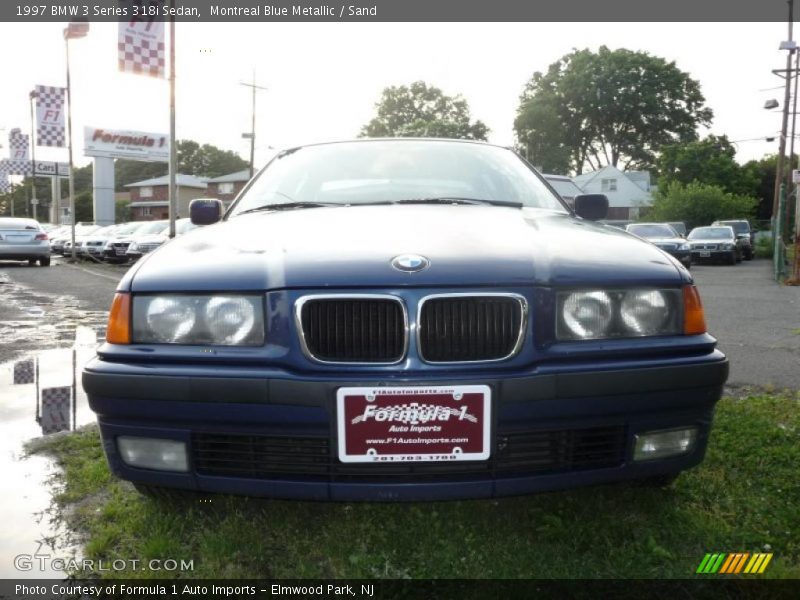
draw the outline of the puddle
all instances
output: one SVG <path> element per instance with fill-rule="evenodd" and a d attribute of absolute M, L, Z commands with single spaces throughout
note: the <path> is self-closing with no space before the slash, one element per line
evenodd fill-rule
<path fill-rule="evenodd" d="M 25 456 L 23 442 L 37 437 L 71 431 L 95 420 L 80 382 L 80 375 L 84 364 L 94 356 L 99 332 L 104 336 L 105 312 L 99 330 L 94 314 L 79 311 L 73 298 L 73 304 L 67 307 L 63 304 L 48 312 L 28 309 L 28 318 L 0 323 L 0 339 L 4 339 L 4 332 L 9 330 L 26 339 L 47 337 L 48 346 L 70 337 L 73 341 L 72 347 L 46 350 L 0 365 L 0 474 L 0 514 L 3 518 L 3 534 L 0 538 L 0 578 L 32 578 L 61 577 L 64 573 L 51 565 L 52 559 L 80 558 L 80 548 L 52 505 L 50 480 L 56 471 L 53 461 L 44 455 Z M 70 320 L 59 323 L 52 322 L 52 313 L 57 311 L 62 316 L 74 311 Z M 18 570 L 16 566 L 31 565 L 30 570 Z"/>

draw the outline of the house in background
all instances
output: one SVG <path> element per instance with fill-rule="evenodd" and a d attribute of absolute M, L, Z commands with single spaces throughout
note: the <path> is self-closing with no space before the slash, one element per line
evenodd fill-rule
<path fill-rule="evenodd" d="M 165 176 L 149 179 L 129 184 L 124 186 L 130 190 L 131 203 L 129 204 L 130 212 L 130 219 L 134 221 L 169 219 L 169 175 Z M 176 174 L 177 218 L 189 217 L 189 204 L 192 199 L 206 197 L 207 179 L 183 174 Z"/>
<path fill-rule="evenodd" d="M 609 165 L 599 170 L 582 174 L 571 179 L 586 194 L 592 193 L 605 194 L 609 200 L 609 211 L 606 219 L 613 220 L 633 220 L 639 218 L 641 209 L 646 209 L 652 205 L 652 194 L 655 190 L 650 181 L 650 174 L 646 171 L 636 171 L 624 172 L 617 168 Z"/>
<path fill-rule="evenodd" d="M 576 196 L 584 193 L 573 181 L 570 177 L 561 175 L 547 174 L 541 174 L 571 208 L 574 208 L 574 200 Z"/>
<path fill-rule="evenodd" d="M 210 198 L 217 198 L 223 201 L 226 208 L 250 179 L 250 171 L 247 169 L 241 171 L 213 178 L 207 180 L 207 188 L 206 195 Z"/>

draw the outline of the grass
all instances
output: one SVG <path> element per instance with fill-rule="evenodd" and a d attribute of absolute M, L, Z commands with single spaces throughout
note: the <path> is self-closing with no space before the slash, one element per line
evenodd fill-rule
<path fill-rule="evenodd" d="M 219 496 L 209 504 L 170 505 L 141 497 L 126 483 L 117 480 L 108 472 L 96 428 L 38 443 L 34 451 L 52 454 L 63 468 L 55 498 L 70 525 L 85 536 L 85 557 L 110 561 L 121 558 L 193 560 L 194 571 L 114 573 L 119 577 L 184 577 L 445 578 L 672 578 L 691 577 L 706 552 L 769 551 L 776 553 L 765 575 L 774 578 L 800 578 L 800 395 L 788 392 L 724 398 L 720 403 L 706 460 L 664 490 L 615 485 L 497 500 L 404 504 L 355 504 L 296 502 Z"/>

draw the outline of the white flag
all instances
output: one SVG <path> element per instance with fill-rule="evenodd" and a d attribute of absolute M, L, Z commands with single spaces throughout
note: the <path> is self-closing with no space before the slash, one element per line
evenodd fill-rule
<path fill-rule="evenodd" d="M 134 17 L 130 22 L 119 21 L 118 46 L 118 65 L 120 71 L 165 78 L 166 52 L 164 34 L 164 23 L 156 20 L 149 20 L 145 17 Z M 160 15 L 163 0 L 151 0 L 146 4 L 156 8 Z M 143 0 L 137 0 L 137 4 L 145 4 Z"/>
<path fill-rule="evenodd" d="M 64 116 L 66 92 L 65 88 L 37 85 L 35 89 L 36 99 L 37 127 L 36 146 L 66 147 L 65 120 Z"/>

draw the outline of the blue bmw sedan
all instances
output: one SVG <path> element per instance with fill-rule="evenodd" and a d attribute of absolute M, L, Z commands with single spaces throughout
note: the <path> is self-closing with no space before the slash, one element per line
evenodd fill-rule
<path fill-rule="evenodd" d="M 666 252 L 626 232 L 596 223 L 607 212 L 608 200 L 600 195 L 577 196 L 572 210 L 525 160 L 509 149 L 465 140 L 385 139 L 310 145 L 280 152 L 247 186 L 223 216 L 219 201 L 199 200 L 191 208 L 193 223 L 205 225 L 147 255 L 121 280 L 110 311 L 107 339 L 83 373 L 83 383 L 98 420 L 111 471 L 146 493 L 159 495 L 180 490 L 319 500 L 416 500 L 494 497 L 632 479 L 661 485 L 702 461 L 729 364 L 706 329 L 701 302 L 690 273 Z"/>

